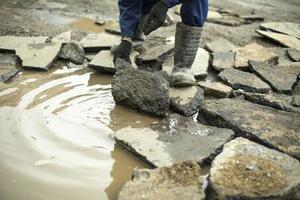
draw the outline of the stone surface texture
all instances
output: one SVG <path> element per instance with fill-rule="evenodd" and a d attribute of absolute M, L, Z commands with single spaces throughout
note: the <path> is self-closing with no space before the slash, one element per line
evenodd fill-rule
<path fill-rule="evenodd" d="M 228 52 L 218 52 L 213 54 L 213 61 L 212 65 L 215 70 L 220 71 L 224 71 L 222 70 L 233 68 L 235 65 L 235 52 L 230 51 Z"/>
<path fill-rule="evenodd" d="M 174 165 L 170 167 L 164 167 L 152 170 L 146 169 L 136 170 L 134 171 L 132 180 L 124 185 L 119 194 L 118 200 L 156 200 L 160 199 L 167 200 L 204 200 L 205 196 L 203 184 L 204 182 L 203 177 L 201 177 L 201 170 L 198 164 L 195 162 L 188 161 L 188 162 L 179 163 Z"/>
<path fill-rule="evenodd" d="M 184 116 L 188 117 L 193 115 L 196 114 L 204 98 L 204 92 L 201 88 L 197 86 L 192 86 L 194 87 L 171 88 L 169 89 L 170 95 L 171 104 L 171 108 L 176 112 Z"/>
<path fill-rule="evenodd" d="M 208 72 L 209 63 L 210 55 L 205 49 L 199 48 L 193 64 L 191 68 L 192 72 L 197 80 L 198 79 L 199 79 L 207 76 Z"/>
<path fill-rule="evenodd" d="M 33 44 L 23 45 L 19 46 L 16 50 L 16 54 L 20 59 L 24 68 L 31 68 L 43 70 L 47 70 L 53 62 L 57 57 L 60 51 L 61 47 L 61 43 L 44 43 L 40 44 Z"/>
<path fill-rule="evenodd" d="M 299 62 L 300 60 L 300 50 L 290 49 L 288 50 L 288 54 L 293 61 Z"/>
<path fill-rule="evenodd" d="M 2 50 L 15 51 L 19 46 L 28 44 L 45 43 L 48 38 L 48 37 L 43 36 L 37 37 L 29 37 L 11 36 L 1 36 L 0 39 L 0 50 Z"/>
<path fill-rule="evenodd" d="M 77 65 L 83 64 L 83 63 L 85 59 L 85 54 L 84 50 L 82 46 L 79 42 L 73 41 L 72 42 L 66 43 L 62 48 L 59 56 L 60 58 L 68 60 L 75 64 L 79 64 Z"/>
<path fill-rule="evenodd" d="M 211 96 L 219 98 L 225 98 L 229 97 L 232 93 L 233 89 L 230 87 L 220 82 L 200 81 L 202 82 L 198 82 L 198 85 L 205 91 L 205 95 Z"/>
<path fill-rule="evenodd" d="M 211 125 L 215 125 L 220 127 L 229 128 L 235 131 L 238 135 L 249 138 L 258 142 L 279 150 L 299 159 L 300 157 L 300 114 L 296 113 L 283 111 L 237 99 L 219 99 L 217 100 L 205 100 L 203 105 L 199 111 L 199 121 L 203 118 Z"/>
<path fill-rule="evenodd" d="M 233 140 L 225 145 L 222 153 L 216 157 L 212 164 L 209 177 L 209 185 L 210 195 L 209 199 L 228 200 L 228 199 L 259 200 L 288 200 L 297 199 L 296 193 L 300 188 L 300 166 L 299 161 L 287 155 L 242 138 L 238 138 Z"/>
<path fill-rule="evenodd" d="M 273 50 L 271 50 L 260 45 L 256 43 L 252 43 L 240 48 L 238 48 L 238 49 L 235 56 L 235 67 L 240 68 L 246 67 L 250 66 L 248 64 L 249 60 L 257 61 L 261 61 L 262 62 L 267 61 L 275 57 L 277 55 L 271 51 Z"/>
<path fill-rule="evenodd" d="M 140 65 L 147 64 L 151 62 L 161 62 L 164 57 L 169 54 L 173 51 L 174 47 L 174 44 L 160 44 L 162 45 L 157 45 L 148 49 L 144 52 L 140 54 L 137 58 L 137 64 Z"/>
<path fill-rule="evenodd" d="M 266 93 L 270 91 L 270 86 L 266 83 L 257 77 L 255 74 L 241 71 L 240 70 L 232 69 L 227 69 L 223 71 L 218 75 L 218 76 L 229 85 L 234 89 L 242 89 L 246 91 L 251 92 Z"/>
<path fill-rule="evenodd" d="M 5 83 L 13 79 L 19 72 L 18 68 L 17 70 L 16 68 L 16 64 L 17 62 L 16 57 L 14 54 L 10 53 L 0 53 L 0 82 L 4 82 Z"/>
<path fill-rule="evenodd" d="M 124 147 L 130 152 L 134 154 L 149 165 L 154 167 L 169 166 L 179 162 L 190 160 L 196 161 L 200 163 L 210 162 L 213 157 L 220 151 L 221 147 L 233 137 L 234 132 L 228 129 L 217 128 L 203 125 L 194 121 L 192 117 L 184 117 L 177 114 L 173 114 L 164 119 L 160 123 L 141 129 L 124 128 L 115 133 L 115 138 L 118 144 Z"/>
<path fill-rule="evenodd" d="M 142 111 L 161 116 L 165 116 L 169 109 L 170 102 L 168 85 L 166 81 L 160 75 L 146 71 L 133 68 L 131 65 L 119 59 L 116 63 L 116 69 L 117 71 L 114 76 L 112 82 L 112 94 L 116 103 L 118 104 L 125 105 L 133 109 Z"/>
<path fill-rule="evenodd" d="M 293 90 L 293 97 L 292 104 L 295 106 L 300 107 L 300 81 L 298 81 Z"/>
<path fill-rule="evenodd" d="M 292 36 L 296 37 L 300 39 L 300 24 L 293 23 L 289 22 L 270 22 L 266 23 L 263 23 L 259 26 L 265 29 L 268 29 L 273 31 L 278 32 Z"/>
<path fill-rule="evenodd" d="M 222 38 L 219 38 L 215 40 L 211 42 L 209 42 L 206 46 L 206 50 L 207 48 L 210 52 L 214 53 L 227 52 L 231 51 L 234 52 L 236 51 L 236 46 L 232 44 L 232 43 L 227 40 Z"/>
<path fill-rule="evenodd" d="M 281 93 L 290 94 L 292 93 L 292 88 L 294 84 L 295 84 L 297 80 L 297 76 L 299 75 L 300 71 L 300 65 L 281 66 L 267 63 L 258 62 L 250 61 L 250 66 L 251 70 L 255 72 L 259 77 L 270 85 L 274 91 Z"/>
<path fill-rule="evenodd" d="M 110 50 L 111 47 L 116 44 L 120 42 L 121 37 L 116 35 L 110 34 L 104 32 L 102 33 L 96 33 L 89 34 L 80 41 L 80 42 L 83 46 L 86 52 L 87 51 L 93 51 L 106 50 Z"/>

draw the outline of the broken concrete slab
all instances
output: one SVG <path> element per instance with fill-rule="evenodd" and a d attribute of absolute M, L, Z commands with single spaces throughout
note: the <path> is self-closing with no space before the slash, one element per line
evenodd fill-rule
<path fill-rule="evenodd" d="M 295 37 L 300 39 L 300 24 L 288 22 L 267 22 L 269 23 L 264 23 L 260 24 L 260 27 L 264 29 L 270 30 L 281 33 Z"/>
<path fill-rule="evenodd" d="M 252 103 L 247 101 L 236 99 L 216 99 L 204 100 L 204 104 L 200 107 L 198 121 L 204 119 L 211 125 L 232 129 L 240 136 L 245 137 L 272 148 L 275 148 L 299 159 L 300 157 L 300 114 L 292 112 L 288 112 Z"/>
<path fill-rule="evenodd" d="M 75 64 L 79 64 L 77 65 L 83 64 L 83 63 L 85 59 L 85 54 L 84 50 L 82 46 L 79 42 L 75 41 L 71 41 L 73 42 L 66 43 L 61 49 L 60 54 L 59 52 L 59 57 L 63 59 L 68 60 Z"/>
<path fill-rule="evenodd" d="M 206 20 L 209 22 L 223 25 L 228 26 L 240 26 L 240 25 L 248 23 L 247 20 L 240 18 L 236 16 L 230 15 L 226 15 L 224 16 L 222 17 L 224 18 L 213 18 Z"/>
<path fill-rule="evenodd" d="M 192 117 L 186 117 L 176 114 L 172 114 L 158 123 L 147 128 L 139 129 L 125 128 L 120 130 L 115 133 L 115 138 L 118 144 L 124 147 L 130 152 L 136 155 L 150 166 L 157 167 L 170 166 L 176 163 L 189 160 L 196 161 L 200 163 L 210 162 L 213 157 L 219 152 L 223 145 L 231 139 L 234 134 L 234 132 L 228 129 L 222 129 L 203 125 L 194 121 Z"/>
<path fill-rule="evenodd" d="M 259 34 L 275 41 L 279 43 L 284 46 L 296 49 L 296 50 L 300 51 L 300 40 L 295 37 L 283 34 L 271 32 L 267 31 L 257 30 L 257 34 L 258 32 Z"/>
<path fill-rule="evenodd" d="M 300 81 L 298 81 L 293 90 L 293 97 L 292 104 L 295 106 L 300 107 Z"/>
<path fill-rule="evenodd" d="M 187 161 L 182 163 L 175 164 L 170 167 L 164 167 L 152 170 L 146 169 L 135 170 L 133 173 L 132 181 L 126 183 L 122 188 L 118 196 L 118 200 L 127 200 L 131 199 L 138 200 L 156 200 L 160 199 L 169 200 L 195 200 L 193 199 L 201 200 L 205 200 L 204 183 L 204 177 L 201 177 L 201 170 L 199 166 L 196 162 Z"/>
<path fill-rule="evenodd" d="M 70 42 L 71 41 L 72 31 L 68 31 L 64 32 L 52 38 L 51 41 L 53 43 L 60 43 L 65 44 Z"/>
<path fill-rule="evenodd" d="M 207 19 L 214 19 L 219 18 L 217 19 L 223 18 L 222 14 L 217 11 L 209 10 L 208 14 Z"/>
<path fill-rule="evenodd" d="M 196 114 L 204 98 L 204 92 L 201 88 L 197 86 L 196 86 L 191 87 L 173 88 L 169 88 L 169 91 L 171 103 L 170 105 L 173 110 L 179 114 L 188 117 L 193 115 Z"/>
<path fill-rule="evenodd" d="M 252 43 L 237 49 L 237 51 L 235 57 L 235 67 L 238 68 L 244 68 L 249 66 L 248 64 L 249 60 L 257 61 L 261 61 L 262 62 L 267 61 L 275 57 L 277 55 L 271 50 L 260 45 L 256 43 Z"/>
<path fill-rule="evenodd" d="M 121 38 L 121 37 L 116 35 L 110 34 L 103 32 L 104 33 L 90 34 L 89 34 L 80 41 L 80 42 L 85 50 L 86 51 L 95 51 L 106 50 L 110 50 L 112 46 L 120 42 Z"/>
<path fill-rule="evenodd" d="M 113 62 L 113 54 L 110 52 L 112 51 L 104 50 L 102 51 L 100 51 L 97 55 L 93 57 L 92 61 L 90 62 L 88 66 L 91 68 L 96 70 L 100 72 L 103 72 L 111 74 L 115 74 L 116 70 L 115 66 Z M 136 51 L 132 51 L 131 57 L 132 65 L 134 68 L 138 68 L 137 67 L 134 62 L 135 58 L 138 54 Z"/>
<path fill-rule="evenodd" d="M 299 75 L 300 71 L 300 67 L 296 65 L 284 66 L 280 66 L 278 65 L 276 66 L 270 63 L 258 62 L 251 61 L 249 62 L 251 70 L 253 70 L 259 77 L 270 85 L 274 91 L 281 93 L 287 94 L 291 94 L 293 85 L 295 84 L 297 80 L 297 76 Z"/>
<path fill-rule="evenodd" d="M 211 96 L 219 98 L 226 98 L 230 96 L 232 94 L 233 90 L 232 88 L 220 82 L 218 82 L 202 81 L 198 82 L 198 84 L 205 92 L 205 95 Z"/>
<path fill-rule="evenodd" d="M 235 65 L 235 52 L 230 51 L 228 52 L 217 52 L 213 54 L 213 61 L 212 65 L 214 69 L 218 71 L 222 71 L 226 69 L 233 68 Z"/>
<path fill-rule="evenodd" d="M 133 68 L 130 64 L 120 59 L 118 59 L 115 64 L 116 72 L 112 80 L 112 94 L 114 99 L 116 103 L 121 105 L 125 105 L 131 108 L 149 113 L 160 116 L 165 116 L 169 109 L 170 102 L 168 84 L 159 74 Z"/>
<path fill-rule="evenodd" d="M 162 63 L 163 59 L 172 52 L 174 48 L 174 44 L 160 44 L 162 45 L 157 45 L 153 47 L 148 49 L 144 52 L 139 55 L 136 60 L 138 66 L 139 65 L 140 65 L 152 63 L 158 63 L 156 62 Z"/>
<path fill-rule="evenodd" d="M 284 110 L 290 112 L 295 112 L 300 114 L 300 108 L 293 106 L 292 103 L 293 97 L 289 95 L 274 93 L 273 92 L 268 94 L 251 93 L 240 90 L 236 90 L 238 91 L 234 91 L 234 96 L 240 96 L 240 95 L 244 96 L 245 99 L 253 103 L 255 103 L 266 106 L 272 107 L 276 109 Z"/>
<path fill-rule="evenodd" d="M 290 49 L 288 50 L 288 54 L 291 59 L 296 62 L 300 62 L 300 50 Z"/>
<path fill-rule="evenodd" d="M 269 85 L 257 77 L 255 74 L 241 71 L 236 69 L 227 69 L 222 71 L 222 72 L 218 74 L 219 77 L 234 89 L 242 89 L 249 92 L 266 93 L 270 91 L 271 89 Z"/>
<path fill-rule="evenodd" d="M 211 42 L 207 43 L 206 48 L 209 51 L 213 53 L 226 52 L 231 52 L 229 51 L 235 52 L 236 50 L 236 46 L 232 44 L 232 43 L 227 40 L 222 38 L 219 38 Z"/>
<path fill-rule="evenodd" d="M 112 34 L 121 35 L 120 24 L 117 22 L 115 22 L 113 23 L 107 27 L 105 29 L 106 32 Z"/>
<path fill-rule="evenodd" d="M 56 58 L 61 48 L 61 43 L 42 43 L 40 44 L 33 44 L 23 45 L 19 46 L 16 50 L 16 54 L 22 62 L 22 66 L 25 68 L 32 68 L 44 70 L 47 70 Z"/>
<path fill-rule="evenodd" d="M 198 48 L 198 50 L 193 64 L 191 68 L 191 70 L 197 80 L 198 79 L 204 78 L 206 77 L 208 73 L 208 69 L 209 65 L 210 56 L 209 52 L 202 48 Z"/>
<path fill-rule="evenodd" d="M 253 21 L 251 22 L 256 21 L 263 21 L 264 19 L 264 17 L 260 15 L 254 14 L 250 15 L 239 15 L 239 17 L 243 19 Z"/>
<path fill-rule="evenodd" d="M 44 43 L 47 41 L 48 37 L 44 36 L 36 37 L 28 37 L 10 36 L 0 36 L 0 50 L 15 51 L 20 45 L 33 44 L 40 43 Z"/>
<path fill-rule="evenodd" d="M 14 78 L 19 72 L 19 71 L 20 70 L 16 69 L 16 65 L 17 61 L 16 56 L 12 53 L 0 53 L 0 82 L 2 82 L 6 83 Z"/>
<path fill-rule="evenodd" d="M 222 153 L 218 155 L 213 162 L 208 181 L 209 187 L 208 189 L 209 199 L 217 199 L 221 200 L 234 199 L 241 199 L 254 200 L 263 199 L 267 200 L 284 199 L 296 199 L 296 194 L 300 187 L 300 166 L 299 161 L 289 156 L 275 150 L 273 150 L 243 138 L 238 138 L 233 140 L 225 145 Z"/>

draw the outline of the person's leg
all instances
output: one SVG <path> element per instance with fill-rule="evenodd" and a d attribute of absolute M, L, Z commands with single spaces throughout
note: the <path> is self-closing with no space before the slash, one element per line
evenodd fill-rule
<path fill-rule="evenodd" d="M 118 2 L 120 14 L 119 18 L 120 24 L 121 33 L 123 37 L 128 37 L 133 38 L 134 36 L 135 31 L 138 25 L 140 19 L 142 15 L 142 3 L 144 3 L 140 0 L 119 0 Z"/>
<path fill-rule="evenodd" d="M 198 49 L 200 41 L 201 36 L 202 28 L 206 19 L 208 10 L 208 0 L 185 0 L 182 4 L 181 13 L 182 19 L 182 23 L 178 23 L 176 29 L 175 41 L 174 58 L 174 66 L 171 77 L 172 82 L 173 86 L 184 86 L 195 85 L 196 81 L 192 72 L 191 73 L 191 68 L 194 62 Z"/>

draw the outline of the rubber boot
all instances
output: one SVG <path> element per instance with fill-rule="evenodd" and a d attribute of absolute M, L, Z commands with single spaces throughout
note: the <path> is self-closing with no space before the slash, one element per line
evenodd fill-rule
<path fill-rule="evenodd" d="M 146 37 L 143 32 L 144 27 L 146 22 L 147 16 L 142 16 L 142 17 L 139 22 L 138 26 L 135 32 L 134 37 L 133 39 L 137 41 L 145 41 Z"/>
<path fill-rule="evenodd" d="M 172 86 L 182 87 L 187 86 L 191 86 L 196 84 L 196 81 L 192 72 L 191 73 L 191 68 L 194 62 L 199 46 L 201 36 L 202 28 L 200 27 L 189 26 L 182 23 L 177 23 L 176 30 L 175 40 L 174 59 L 174 67 L 171 76 L 171 82 Z"/>

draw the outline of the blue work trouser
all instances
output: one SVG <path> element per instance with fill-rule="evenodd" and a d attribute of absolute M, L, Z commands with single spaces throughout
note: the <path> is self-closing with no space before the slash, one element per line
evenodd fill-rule
<path fill-rule="evenodd" d="M 120 13 L 120 25 L 122 36 L 127 37 L 133 37 L 136 29 L 140 20 L 142 16 L 148 14 L 152 8 L 159 0 L 119 0 L 118 2 Z M 208 0 L 163 0 L 169 8 L 179 4 L 182 4 L 181 10 L 181 14 L 182 22 L 187 25 L 201 27 L 203 26 L 206 20 L 208 11 Z"/>

